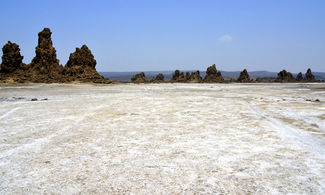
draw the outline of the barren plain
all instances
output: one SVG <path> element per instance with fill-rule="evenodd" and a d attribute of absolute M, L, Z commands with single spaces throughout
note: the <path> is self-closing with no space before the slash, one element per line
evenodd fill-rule
<path fill-rule="evenodd" d="M 325 194 L 325 83 L 307 83 L 289 84 L 273 83 L 271 84 L 124 84 L 118 85 L 54 84 L 0 85 L 0 194 L 95 194 L 245 194 L 276 194 L 280 193 Z"/>

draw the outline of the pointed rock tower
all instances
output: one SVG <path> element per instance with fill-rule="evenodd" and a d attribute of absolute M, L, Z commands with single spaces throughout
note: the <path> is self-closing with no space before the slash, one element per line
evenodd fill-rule
<path fill-rule="evenodd" d="M 240 71 L 240 75 L 237 80 L 239 82 L 251 82 L 251 80 L 249 75 L 246 69 L 244 69 L 241 73 Z"/>
<path fill-rule="evenodd" d="M 80 48 L 76 48 L 75 52 L 71 53 L 68 61 L 63 71 L 63 74 L 69 76 L 71 80 L 76 80 L 84 82 L 106 83 L 111 83 L 110 79 L 106 79 L 97 72 L 95 68 L 97 63 L 92 53 L 89 48 L 85 45 L 81 45 L 83 46 Z"/>
<path fill-rule="evenodd" d="M 52 43 L 51 36 L 52 33 L 49 28 L 45 28 L 40 32 L 38 34 L 38 44 L 35 49 L 36 55 L 33 59 L 31 63 L 31 68 L 37 71 L 41 74 L 47 74 L 52 76 L 52 77 L 58 73 L 61 69 L 62 68 L 59 64 L 59 60 L 57 59 L 56 52 L 55 48 L 54 48 Z"/>
<path fill-rule="evenodd" d="M 217 83 L 224 82 L 224 78 L 222 76 L 220 71 L 217 71 L 216 66 L 214 63 L 213 65 L 207 68 L 206 75 L 203 81 L 209 83 Z"/>
<path fill-rule="evenodd" d="M 293 75 L 289 72 L 285 71 L 287 70 L 283 70 L 278 73 L 278 77 L 276 79 L 277 82 L 293 82 L 294 80 Z"/>
<path fill-rule="evenodd" d="M 299 72 L 296 77 L 296 81 L 302 81 L 303 80 L 303 76 L 301 72 Z"/>
<path fill-rule="evenodd" d="M 315 82 L 316 81 L 315 77 L 312 73 L 311 69 L 309 68 L 305 74 L 305 81 L 310 82 Z"/>

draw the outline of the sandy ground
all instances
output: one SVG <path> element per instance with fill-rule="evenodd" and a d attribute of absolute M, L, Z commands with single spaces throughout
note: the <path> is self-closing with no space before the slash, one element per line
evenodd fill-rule
<path fill-rule="evenodd" d="M 276 194 L 280 193 L 325 194 L 325 84 L 167 84 L 79 85 L 74 85 L 42 85 L 0 86 L 0 194 L 33 194 L 38 193 L 73 194 L 194 194 Z M 39 101 L 30 101 L 35 97 Z"/>

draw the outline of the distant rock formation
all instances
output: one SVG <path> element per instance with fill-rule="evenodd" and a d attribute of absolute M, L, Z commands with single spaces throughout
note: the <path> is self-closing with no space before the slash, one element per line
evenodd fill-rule
<path fill-rule="evenodd" d="M 315 82 L 316 80 L 313 74 L 312 73 L 311 69 L 309 68 L 305 74 L 305 79 L 304 80 L 308 82 Z"/>
<path fill-rule="evenodd" d="M 302 72 L 299 72 L 296 77 L 296 81 L 302 81 L 303 79 L 303 77 Z"/>
<path fill-rule="evenodd" d="M 87 46 L 83 45 L 81 49 L 77 48 L 76 52 L 71 54 L 66 67 L 60 65 L 56 55 L 56 51 L 51 40 L 51 32 L 49 28 L 44 28 L 38 35 L 38 44 L 35 49 L 36 55 L 32 60 L 32 62 L 28 65 L 24 65 L 22 62 L 23 56 L 20 55 L 20 50 L 18 45 L 10 42 L 10 41 L 3 47 L 3 51 L 0 80 L 2 82 L 23 82 L 51 83 L 80 82 L 109 83 L 111 83 L 111 81 L 98 74 L 95 68 L 96 64 L 96 61 Z"/>
<path fill-rule="evenodd" d="M 164 82 L 164 75 L 161 73 L 160 73 L 154 77 L 150 80 L 150 82 L 157 83 Z"/>
<path fill-rule="evenodd" d="M 292 82 L 296 79 L 294 79 L 292 74 L 291 73 L 286 71 L 287 70 L 283 70 L 278 73 L 278 77 L 276 79 L 277 82 Z"/>
<path fill-rule="evenodd" d="M 5 73 L 11 73 L 17 70 L 18 69 L 22 68 L 23 64 L 22 62 L 23 56 L 21 56 L 19 46 L 15 43 L 11 43 L 9 40 L 8 43 L 4 45 L 2 49 L 3 53 L 1 66 L 0 71 L 0 72 Z"/>
<path fill-rule="evenodd" d="M 171 82 L 186 82 L 186 78 L 185 77 L 184 72 L 180 72 L 179 70 L 175 70 L 175 71 L 172 77 Z"/>
<path fill-rule="evenodd" d="M 188 80 L 190 83 L 198 83 L 202 82 L 202 77 L 200 76 L 200 72 L 198 69 L 196 72 L 192 72 Z"/>
<path fill-rule="evenodd" d="M 246 69 L 244 69 L 241 73 L 240 71 L 240 75 L 237 80 L 239 82 L 251 82 L 251 80 L 249 75 Z"/>
<path fill-rule="evenodd" d="M 224 78 L 222 76 L 220 71 L 217 71 L 215 64 L 213 64 L 213 65 L 207 68 L 206 75 L 203 81 L 209 83 L 217 83 L 224 82 Z"/>
<path fill-rule="evenodd" d="M 185 80 L 188 81 L 190 80 L 190 75 L 192 75 L 188 72 L 186 72 L 185 75 Z"/>
<path fill-rule="evenodd" d="M 146 83 L 147 81 L 146 77 L 144 73 L 145 72 L 142 72 L 137 74 L 133 76 L 132 75 L 131 81 L 134 83 Z"/>

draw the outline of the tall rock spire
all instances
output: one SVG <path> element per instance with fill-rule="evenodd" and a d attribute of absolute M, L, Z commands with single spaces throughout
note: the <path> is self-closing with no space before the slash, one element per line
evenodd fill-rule
<path fill-rule="evenodd" d="M 59 66 L 59 60 L 57 59 L 55 47 L 54 49 L 51 38 L 51 34 L 52 34 L 49 28 L 45 28 L 40 32 L 38 34 L 38 44 L 35 50 L 36 54 L 31 63 L 31 66 L 37 68 L 42 73 L 48 73 L 58 68 Z"/>

